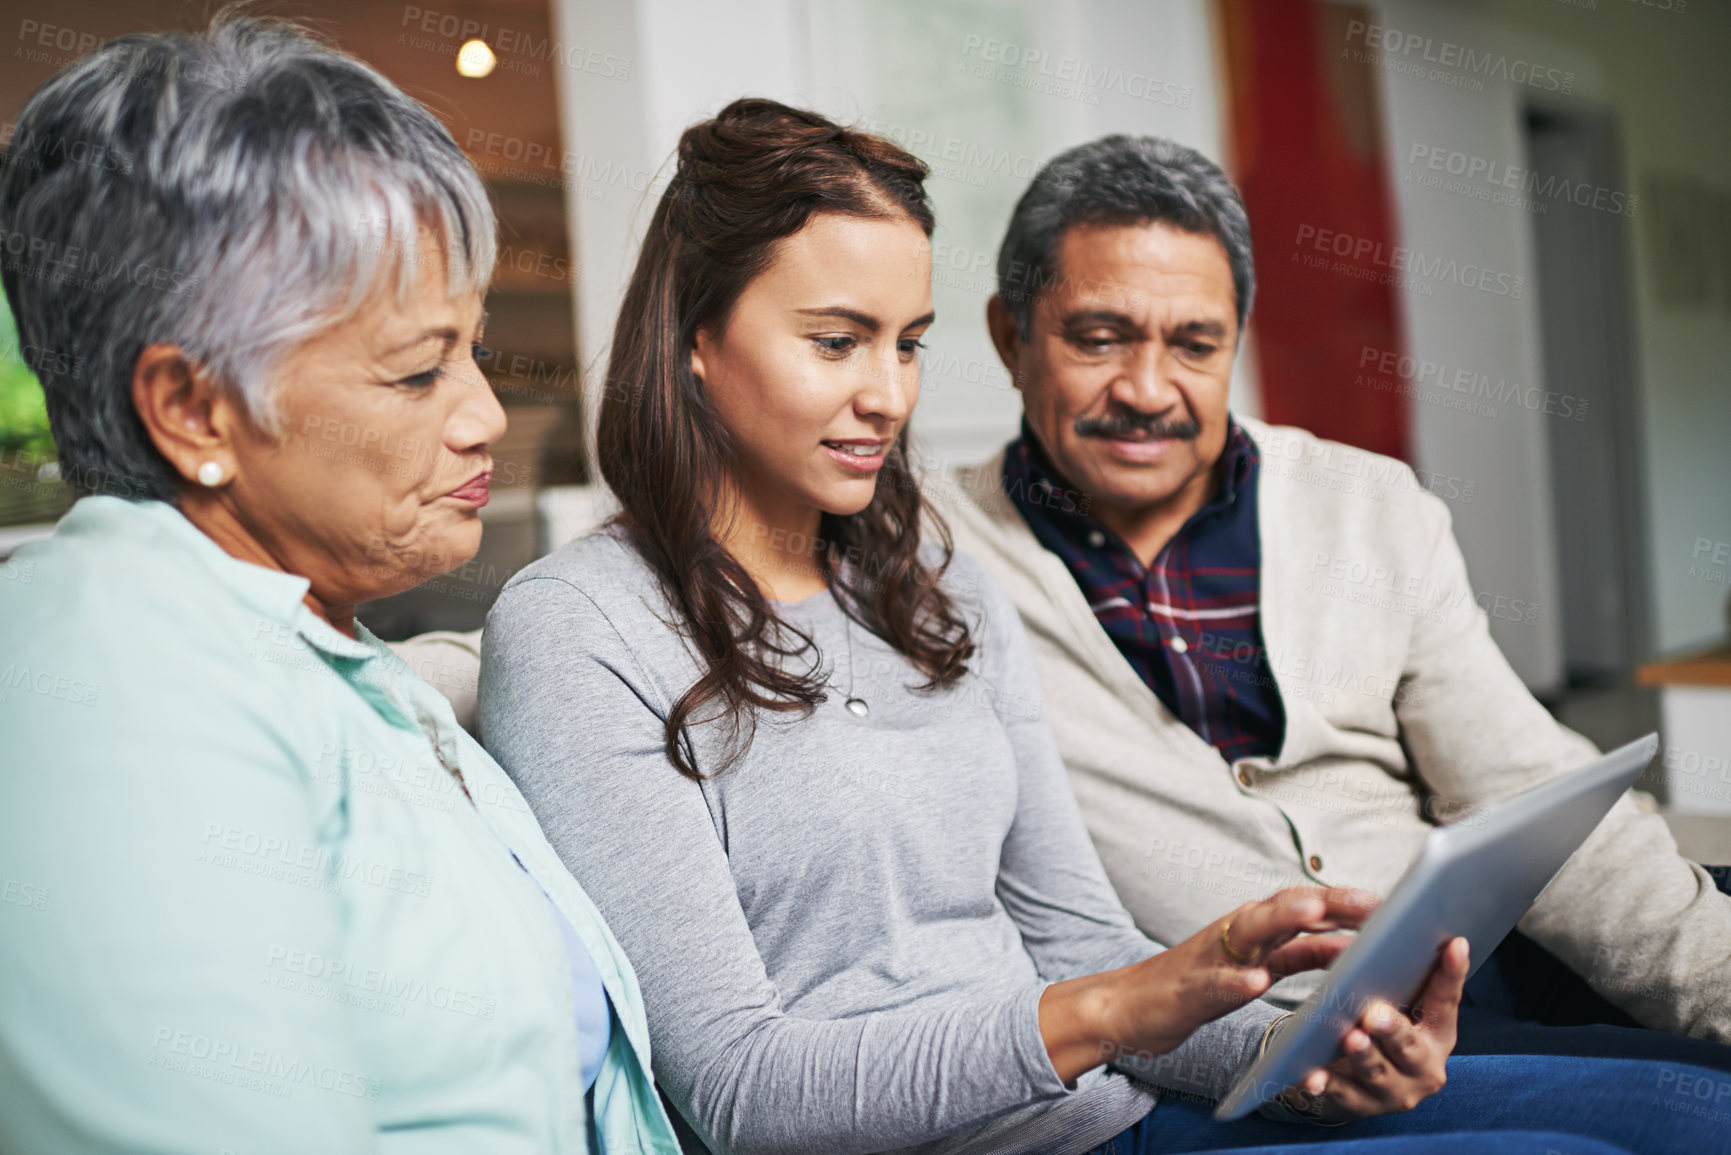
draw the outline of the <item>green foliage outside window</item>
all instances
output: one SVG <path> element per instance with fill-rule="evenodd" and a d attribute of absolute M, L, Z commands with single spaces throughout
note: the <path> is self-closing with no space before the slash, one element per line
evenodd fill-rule
<path fill-rule="evenodd" d="M 42 386 L 31 367 L 34 351 L 20 344 L 10 308 L 0 294 L 0 526 L 51 523 L 65 512 L 75 495 L 60 481 L 55 445 L 52 439 Z"/>
<path fill-rule="evenodd" d="M 10 309 L 0 295 L 0 449 L 18 457 L 51 458 L 54 452 L 42 387 L 24 358 Z"/>

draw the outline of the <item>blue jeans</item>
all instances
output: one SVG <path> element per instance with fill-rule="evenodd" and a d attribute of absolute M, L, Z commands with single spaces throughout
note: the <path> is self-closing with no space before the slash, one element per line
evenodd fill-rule
<path fill-rule="evenodd" d="M 1634 1155 L 1621 1148 L 1560 1133 L 1527 1131 L 1503 1132 L 1457 1132 L 1426 1135 L 1359 1139 L 1339 1139 L 1306 1143 L 1285 1143 L 1234 1148 L 1234 1155 L 1416 1155 L 1614 1155 Z M 1135 1126 L 1087 1155 L 1137 1155 L 1168 1150 L 1154 1143 L 1151 1115 Z"/>
<path fill-rule="evenodd" d="M 1213 1104 L 1167 1095 L 1146 1119 L 1089 1155 L 1161 1155 L 1228 1150 L 1267 1155 L 1288 1151 L 1308 1155 L 1395 1155 L 1433 1151 L 1566 1153 L 1572 1155 L 1620 1150 L 1648 1155 L 1693 1155 L 1731 1151 L 1731 1074 L 1673 1063 L 1594 1058 L 1478 1055 L 1450 1058 L 1447 1087 L 1409 1112 L 1359 1120 L 1337 1127 L 1282 1123 L 1255 1116 L 1226 1124 L 1212 1121 Z"/>
<path fill-rule="evenodd" d="M 1731 1047 L 1644 1028 L 1593 990 L 1587 983 L 1537 943 L 1516 930 L 1503 941 L 1467 984 L 1460 1013 L 1458 1040 L 1453 1054 L 1552 1055 L 1661 1061 L 1731 1072 Z M 1723 889 L 1726 885 L 1723 868 L 1713 868 Z"/>

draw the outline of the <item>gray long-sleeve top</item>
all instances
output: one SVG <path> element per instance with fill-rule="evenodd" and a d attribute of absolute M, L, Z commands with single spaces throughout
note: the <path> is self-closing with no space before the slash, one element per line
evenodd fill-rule
<path fill-rule="evenodd" d="M 944 581 L 973 623 L 978 648 L 962 681 L 939 693 L 914 690 L 925 678 L 882 640 L 846 620 L 828 592 L 778 610 L 815 639 L 834 689 L 812 715 L 765 715 L 744 758 L 700 784 L 678 775 L 663 753 L 663 719 L 700 672 L 649 567 L 617 528 L 576 541 L 520 572 L 503 589 L 486 628 L 478 715 L 483 741 L 519 785 L 555 849 L 598 906 L 635 967 L 646 1001 L 657 1081 L 693 1131 L 715 1152 L 1083 1152 L 1137 1122 L 1157 1101 L 1150 1083 L 1219 1097 L 1250 1061 L 1276 1008 L 1258 1001 L 1201 1029 L 1178 1050 L 1158 1059 L 1123 1057 L 1064 1086 L 1051 1065 L 1038 1027 L 1037 1004 L 1048 983 L 1128 965 L 1163 949 L 1138 931 L 1111 889 L 1079 816 L 1046 721 L 1028 644 L 1017 615 L 989 575 L 960 555 Z M 698 768 L 711 771 L 720 757 L 722 722 L 687 727 Z M 857 718 L 843 706 L 850 681 L 870 713 Z"/>

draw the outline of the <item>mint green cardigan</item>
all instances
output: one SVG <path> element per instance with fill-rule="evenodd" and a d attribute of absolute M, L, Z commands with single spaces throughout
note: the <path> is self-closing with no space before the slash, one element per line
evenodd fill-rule
<path fill-rule="evenodd" d="M 456 723 L 446 702 L 364 629 L 352 641 L 315 616 L 303 602 L 307 580 L 234 560 L 167 504 L 92 496 L 79 502 L 51 537 L 0 563 L 0 1150 L 72 1152 L 150 1150 L 265 1152 L 585 1152 L 588 1121 L 566 952 L 543 890 L 573 926 L 603 979 L 617 1019 L 592 1098 L 595 1130 L 606 1153 L 679 1151 L 651 1079 L 649 1037 L 634 971 L 588 898 L 552 851 L 512 781 Z M 474 806 L 439 760 L 460 768 Z"/>

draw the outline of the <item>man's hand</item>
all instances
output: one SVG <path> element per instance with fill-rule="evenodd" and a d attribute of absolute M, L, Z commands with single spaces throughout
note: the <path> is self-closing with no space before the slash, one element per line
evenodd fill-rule
<path fill-rule="evenodd" d="M 1437 1092 L 1446 1082 L 1445 1063 L 1456 1042 L 1457 1016 L 1469 963 L 1469 947 L 1466 939 L 1457 937 L 1447 945 L 1410 1017 L 1384 1000 L 1373 1001 L 1342 1042 L 1343 1057 L 1312 1073 L 1281 1097 L 1289 1106 L 1324 1119 L 1341 1120 L 1405 1111 Z"/>

